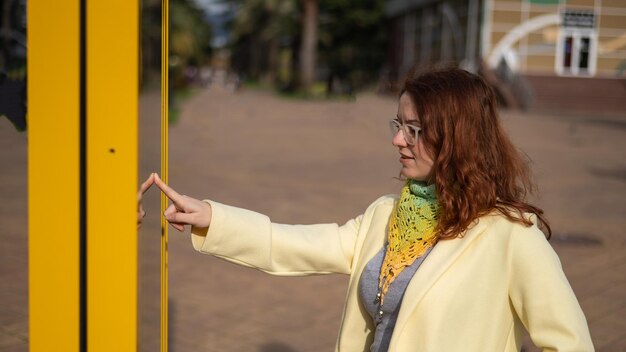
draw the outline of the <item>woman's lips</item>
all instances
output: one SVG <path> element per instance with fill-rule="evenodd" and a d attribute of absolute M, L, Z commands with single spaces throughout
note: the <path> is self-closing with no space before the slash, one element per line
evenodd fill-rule
<path fill-rule="evenodd" d="M 402 163 L 404 163 L 415 160 L 414 159 L 414 157 L 409 156 L 402 154 L 399 155 L 401 156 L 399 160 Z"/>

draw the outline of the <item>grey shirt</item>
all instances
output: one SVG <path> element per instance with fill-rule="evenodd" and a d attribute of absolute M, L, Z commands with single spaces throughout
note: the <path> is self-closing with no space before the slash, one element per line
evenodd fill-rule
<path fill-rule="evenodd" d="M 375 326 L 374 336 L 374 340 L 370 348 L 371 352 L 380 352 L 387 351 L 395 325 L 404 293 L 410 281 L 417 270 L 430 252 L 432 247 L 427 250 L 424 255 L 417 259 L 409 266 L 405 268 L 390 286 L 384 300 L 384 305 L 380 306 L 377 300 L 378 286 L 380 272 L 386 249 L 385 245 L 366 265 L 361 275 L 359 283 L 359 295 L 366 309 L 372 318 Z"/>

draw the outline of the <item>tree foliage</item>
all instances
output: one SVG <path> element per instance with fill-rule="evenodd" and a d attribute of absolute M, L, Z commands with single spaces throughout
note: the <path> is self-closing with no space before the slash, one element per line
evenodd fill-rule
<path fill-rule="evenodd" d="M 299 0 L 226 0 L 234 5 L 236 9 L 236 16 L 231 24 L 231 43 L 233 67 L 251 80 L 265 80 L 275 83 L 288 85 L 290 78 L 281 77 L 279 72 L 281 68 L 281 54 L 284 54 L 283 48 L 292 49 L 298 47 L 300 32 L 300 19 L 301 11 Z"/>
<path fill-rule="evenodd" d="M 320 6 L 323 14 L 320 23 L 320 64 L 327 66 L 329 79 L 337 78 L 349 86 L 358 88 L 372 81 L 377 79 L 386 58 L 387 50 L 387 21 L 384 14 L 384 0 L 320 0 Z"/>
<path fill-rule="evenodd" d="M 211 28 L 205 17 L 204 11 L 198 7 L 192 0 L 170 0 L 170 54 L 177 57 L 186 64 L 191 64 L 196 65 L 201 64 L 208 56 L 210 51 Z"/>
<path fill-rule="evenodd" d="M 386 57 L 387 29 L 387 21 L 384 14 L 384 0 L 318 0 L 319 12 L 317 74 L 317 81 L 341 81 L 344 86 L 358 88 L 377 79 Z M 237 7 L 235 20 L 231 23 L 231 39 L 232 59 L 234 68 L 248 77 L 256 80 L 265 77 L 281 86 L 295 87 L 294 81 L 298 62 L 301 42 L 303 18 L 302 2 L 298 0 L 222 0 Z M 288 75 L 290 83 L 280 79 L 281 58 L 287 50 L 289 54 L 292 72 Z"/>
<path fill-rule="evenodd" d="M 189 65 L 202 65 L 210 58 L 210 50 L 211 28 L 205 17 L 204 11 L 198 7 L 193 0 L 170 0 L 169 6 L 170 34 L 170 53 L 171 61 L 176 64 L 174 76 L 181 72 Z M 142 31 L 142 64 L 144 75 L 154 72 L 159 72 L 160 66 L 161 24 L 161 0 L 142 0 L 142 17 L 141 21 Z"/>

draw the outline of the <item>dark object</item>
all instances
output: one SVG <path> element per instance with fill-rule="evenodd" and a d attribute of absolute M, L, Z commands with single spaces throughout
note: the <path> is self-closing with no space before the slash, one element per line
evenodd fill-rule
<path fill-rule="evenodd" d="M 22 131 L 26 129 L 26 66 L 27 46 L 26 33 L 26 0 L 0 0 L 0 115 L 6 116 L 18 130 Z"/>
<path fill-rule="evenodd" d="M 590 234 L 586 233 L 574 233 L 563 232 L 559 233 L 556 233 L 551 237 L 550 242 L 557 245 L 577 246 L 598 246 L 603 244 L 602 240 Z"/>
<path fill-rule="evenodd" d="M 0 115 L 5 115 L 10 120 L 17 130 L 22 131 L 26 129 L 26 80 L 16 80 L 8 79 L 4 73 L 0 72 Z"/>

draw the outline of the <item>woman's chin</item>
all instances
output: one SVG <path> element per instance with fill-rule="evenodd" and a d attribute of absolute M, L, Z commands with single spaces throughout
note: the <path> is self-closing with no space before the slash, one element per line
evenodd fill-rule
<path fill-rule="evenodd" d="M 400 172 L 400 173 L 404 178 L 419 181 L 426 181 L 430 178 L 426 175 L 423 175 L 419 173 L 414 170 L 404 167 L 403 167 Z"/>
<path fill-rule="evenodd" d="M 416 173 L 411 170 L 404 167 L 403 167 L 400 172 L 400 173 L 404 178 L 409 179 L 413 179 L 417 180 L 418 175 L 416 175 Z"/>

